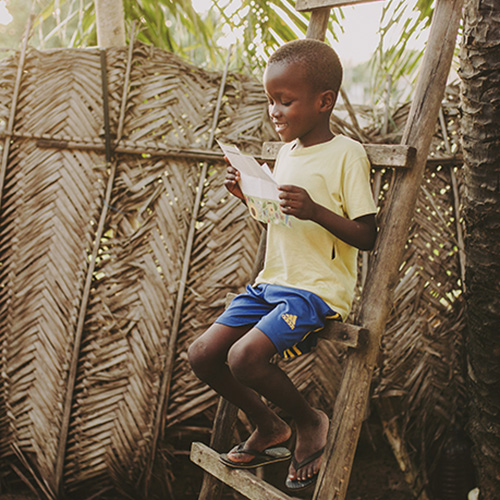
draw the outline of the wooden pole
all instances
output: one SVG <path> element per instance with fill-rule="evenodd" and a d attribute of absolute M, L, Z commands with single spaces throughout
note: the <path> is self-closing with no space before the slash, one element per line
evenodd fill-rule
<path fill-rule="evenodd" d="M 311 16 L 306 35 L 306 38 L 314 39 L 323 41 L 325 38 L 326 32 L 328 25 L 331 10 L 328 6 L 324 8 L 320 8 L 312 11 Z"/>
<path fill-rule="evenodd" d="M 318 500 L 345 499 L 351 468 L 368 398 L 372 375 L 380 350 L 380 342 L 392 304 L 392 294 L 398 278 L 399 267 L 402 260 L 419 188 L 423 175 L 430 143 L 433 136 L 455 46 L 458 27 L 461 15 L 462 0 L 440 0 L 436 6 L 426 51 L 402 143 L 416 147 L 417 151 L 414 166 L 410 171 L 395 171 L 386 208 L 386 214 L 380 225 L 380 233 L 373 253 L 371 267 L 363 292 L 358 322 L 369 329 L 370 333 L 367 347 L 350 353 L 347 360 L 341 385 L 335 405 L 333 418 L 315 493 L 313 499 Z"/>
<path fill-rule="evenodd" d="M 123 0 L 95 0 L 98 45 L 103 48 L 118 47 L 122 47 L 126 46 L 125 29 L 124 15 Z"/>

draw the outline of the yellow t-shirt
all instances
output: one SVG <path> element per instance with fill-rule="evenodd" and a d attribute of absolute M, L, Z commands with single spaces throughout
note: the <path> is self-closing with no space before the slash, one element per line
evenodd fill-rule
<path fill-rule="evenodd" d="M 318 295 L 345 320 L 351 308 L 356 280 L 358 250 L 335 237 L 328 231 L 315 222 L 300 220 L 291 216 L 291 227 L 269 223 L 264 267 L 254 283 L 266 283 L 308 290 Z M 304 148 L 295 141 L 284 145 L 278 155 L 274 172 L 274 176 L 279 185 L 290 184 L 304 188 L 315 202 L 346 218 L 353 219 L 376 212 L 370 185 L 370 165 L 364 149 L 361 144 L 344 136 L 339 135 L 327 142 Z"/>

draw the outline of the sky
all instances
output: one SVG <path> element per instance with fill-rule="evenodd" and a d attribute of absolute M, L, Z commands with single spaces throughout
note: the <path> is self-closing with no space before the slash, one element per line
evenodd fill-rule
<path fill-rule="evenodd" d="M 368 60 L 378 45 L 379 37 L 377 33 L 379 26 L 383 2 L 379 1 L 347 7 L 342 8 L 345 18 L 342 22 L 344 32 L 337 35 L 339 42 L 331 44 L 339 55 L 345 66 L 354 65 Z"/>
<path fill-rule="evenodd" d="M 0 24 L 5 25 L 9 24 L 12 20 L 12 16 L 10 14 L 7 9 L 5 0 L 0 0 Z"/>

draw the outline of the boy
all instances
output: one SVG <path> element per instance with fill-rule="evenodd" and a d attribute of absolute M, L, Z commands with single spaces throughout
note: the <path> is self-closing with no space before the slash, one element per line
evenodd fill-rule
<path fill-rule="evenodd" d="M 291 216 L 291 227 L 269 224 L 264 267 L 253 286 L 247 286 L 247 293 L 239 295 L 209 329 L 189 347 L 189 359 L 194 372 L 220 394 L 244 411 L 256 427 L 247 440 L 220 457 L 227 466 L 245 468 L 290 458 L 277 452 L 278 446 L 290 438 L 292 429 L 261 400 L 262 395 L 292 417 L 296 428 L 296 445 L 286 484 L 292 490 L 302 489 L 316 480 L 329 427 L 329 417 L 322 411 L 312 408 L 281 369 L 270 361 L 275 353 L 288 358 L 307 352 L 316 344 L 315 332 L 323 327 L 326 318 L 346 318 L 350 310 L 356 278 L 357 249 L 370 250 L 376 239 L 375 207 L 370 188 L 368 159 L 361 145 L 343 136 L 334 136 L 329 127 L 330 118 L 342 80 L 342 67 L 335 52 L 325 43 L 308 39 L 286 43 L 271 56 L 264 74 L 264 86 L 268 100 L 269 115 L 280 138 L 286 143 L 278 154 L 274 174 L 279 185 L 281 211 Z M 244 201 L 243 195 L 238 185 L 239 173 L 229 165 L 225 185 L 231 193 Z"/>

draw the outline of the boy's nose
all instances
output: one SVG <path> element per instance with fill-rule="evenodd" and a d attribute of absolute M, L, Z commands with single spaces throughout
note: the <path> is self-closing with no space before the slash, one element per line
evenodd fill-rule
<path fill-rule="evenodd" d="M 269 105 L 269 115 L 272 117 L 276 117 L 280 115 L 280 110 L 278 105 L 274 104 L 273 105 Z"/>

